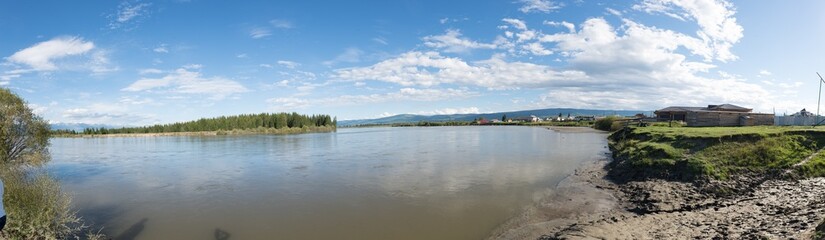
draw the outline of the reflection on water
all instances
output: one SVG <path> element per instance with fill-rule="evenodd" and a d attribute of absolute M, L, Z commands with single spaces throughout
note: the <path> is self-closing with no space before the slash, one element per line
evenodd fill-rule
<path fill-rule="evenodd" d="M 158 137 L 150 138 L 61 138 L 52 140 L 53 160 L 47 168 L 61 180 L 65 189 L 75 193 L 74 201 L 84 218 L 104 228 L 104 232 L 119 239 L 231 239 L 383 239 L 479 239 L 572 171 L 582 162 L 603 156 L 607 142 L 601 133 L 558 133 L 541 128 L 519 127 L 433 127 L 429 128 L 392 128 L 342 129 L 337 133 L 273 136 Z"/>

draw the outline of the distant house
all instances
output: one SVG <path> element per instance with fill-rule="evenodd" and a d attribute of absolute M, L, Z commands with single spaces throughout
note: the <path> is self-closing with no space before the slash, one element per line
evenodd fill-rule
<path fill-rule="evenodd" d="M 766 113 L 753 113 L 752 109 L 730 104 L 721 104 L 719 105 L 709 105 L 706 107 L 687 107 L 673 106 L 661 109 L 654 112 L 658 121 L 683 121 L 687 123 L 687 126 L 743 126 L 766 125 L 774 125 L 774 115 Z"/>
<path fill-rule="evenodd" d="M 494 119 L 490 120 L 490 123 L 502 123 L 502 121 L 498 119 Z"/>
<path fill-rule="evenodd" d="M 802 110 L 796 113 L 792 114 L 788 116 L 775 116 L 775 125 L 784 126 L 811 126 L 821 124 L 820 121 L 825 118 L 815 116 L 818 114 L 810 112 L 803 108 Z"/>
<path fill-rule="evenodd" d="M 527 117 L 518 117 L 511 119 L 515 122 L 539 122 L 540 120 L 541 119 L 533 115 L 531 115 Z"/>
<path fill-rule="evenodd" d="M 573 119 L 576 121 L 595 121 L 595 116 L 577 116 Z"/>
<path fill-rule="evenodd" d="M 815 114 L 808 111 L 804 108 L 802 110 L 796 113 L 789 115 L 792 116 L 797 116 L 804 117 L 815 116 Z"/>

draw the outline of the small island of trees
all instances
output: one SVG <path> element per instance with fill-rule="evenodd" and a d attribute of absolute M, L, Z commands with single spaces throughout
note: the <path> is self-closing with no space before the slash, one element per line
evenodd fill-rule
<path fill-rule="evenodd" d="M 336 130 L 337 118 L 326 115 L 304 115 L 293 112 L 294 113 L 273 113 L 245 114 L 234 116 L 224 116 L 212 118 L 203 118 L 195 121 L 181 122 L 166 124 L 158 124 L 150 126 L 136 127 L 108 128 L 88 128 L 79 133 L 72 130 L 60 130 L 54 131 L 58 134 L 82 134 L 87 135 L 110 134 L 134 134 L 167 133 L 205 132 L 230 133 L 276 133 L 274 134 L 309 132 L 326 132 Z"/>

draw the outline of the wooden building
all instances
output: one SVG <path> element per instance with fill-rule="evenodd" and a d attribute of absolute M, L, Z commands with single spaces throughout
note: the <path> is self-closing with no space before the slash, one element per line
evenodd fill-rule
<path fill-rule="evenodd" d="M 687 126 L 745 126 L 768 125 L 774 125 L 774 115 L 766 113 L 753 113 L 751 109 L 729 104 L 722 104 L 720 105 L 709 105 L 706 107 L 684 107 L 674 106 L 661 109 L 654 112 L 658 121 L 683 121 L 687 123 Z"/>

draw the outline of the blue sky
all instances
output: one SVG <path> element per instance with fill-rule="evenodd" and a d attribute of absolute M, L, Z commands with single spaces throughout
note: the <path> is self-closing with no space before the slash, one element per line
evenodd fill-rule
<path fill-rule="evenodd" d="M 481 1 L 209 1 L 1 1 L 0 6 L 0 84 L 22 95 L 36 112 L 53 122 L 137 125 L 191 120 L 203 117 L 249 113 L 290 111 L 331 114 L 343 119 L 372 118 L 403 113 L 432 114 L 489 112 L 562 107 L 605 109 L 653 110 L 671 105 L 739 104 L 762 112 L 793 113 L 803 108 L 816 109 L 818 83 L 815 71 L 825 71 L 822 59 L 825 34 L 818 26 L 825 25 L 822 1 L 717 1 L 713 0 L 565 1 L 531 0 Z"/>

